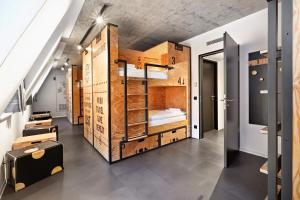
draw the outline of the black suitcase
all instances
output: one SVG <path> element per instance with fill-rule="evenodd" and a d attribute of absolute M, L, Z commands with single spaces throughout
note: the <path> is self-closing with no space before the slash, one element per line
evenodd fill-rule
<path fill-rule="evenodd" d="M 40 143 L 21 149 L 11 151 L 7 152 L 6 157 L 7 166 L 8 174 L 8 184 L 14 187 L 16 192 L 30 185 L 47 177 L 55 174 L 63 170 L 63 146 L 60 142 L 48 141 L 46 142 Z"/>
<path fill-rule="evenodd" d="M 23 130 L 23 137 L 30 136 L 34 135 L 43 134 L 49 133 L 56 132 L 56 139 L 58 142 L 58 125 L 53 125 L 49 126 L 42 126 L 34 127 L 26 129 Z"/>

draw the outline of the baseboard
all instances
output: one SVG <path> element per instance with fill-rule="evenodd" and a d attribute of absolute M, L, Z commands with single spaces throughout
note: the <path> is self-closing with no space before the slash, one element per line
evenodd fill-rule
<path fill-rule="evenodd" d="M 251 154 L 261 157 L 267 158 L 267 155 L 260 152 L 258 152 L 254 150 L 244 148 L 240 148 L 240 151 Z"/>

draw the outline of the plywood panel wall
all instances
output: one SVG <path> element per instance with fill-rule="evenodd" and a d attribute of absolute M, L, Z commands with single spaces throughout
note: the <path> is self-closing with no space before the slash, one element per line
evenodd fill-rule
<path fill-rule="evenodd" d="M 144 61 L 145 63 L 160 64 L 165 64 L 167 63 L 162 63 L 163 59 L 167 54 L 168 56 L 168 48 L 169 42 L 164 42 L 154 47 L 149 49 L 144 52 Z"/>
<path fill-rule="evenodd" d="M 128 49 L 120 49 L 118 50 L 119 56 L 118 54 L 119 59 L 126 60 L 128 64 L 133 64 L 138 68 L 143 68 L 144 66 L 144 53 L 139 51 Z"/>
<path fill-rule="evenodd" d="M 108 63 L 108 58 L 109 54 L 108 49 L 108 27 L 105 27 L 95 38 L 92 43 L 93 77 L 93 122 L 94 142 L 94 146 L 99 153 L 107 160 L 109 160 L 109 143 L 108 139 L 109 131 L 109 108 L 109 99 L 108 86 L 109 88 L 108 79 L 108 72 L 109 68 Z"/>
<path fill-rule="evenodd" d="M 150 87 L 148 90 L 148 102 L 149 110 L 159 110 L 166 109 L 166 88 L 164 87 Z"/>
<path fill-rule="evenodd" d="M 118 28 L 115 26 L 110 26 L 110 63 L 111 85 L 111 134 L 112 156 L 112 161 L 120 160 L 120 142 L 124 136 L 124 126 L 125 128 L 124 121 L 124 84 L 122 84 L 122 77 L 119 76 L 118 71 L 118 65 L 114 61 L 119 58 L 118 39 Z"/>
<path fill-rule="evenodd" d="M 81 91 L 80 85 L 81 87 L 80 82 L 82 79 L 82 72 L 81 68 L 74 66 L 72 68 L 72 85 L 73 83 L 72 92 L 72 118 L 73 124 L 79 124 L 78 117 L 82 114 L 81 111 L 81 102 L 80 89 Z"/>
<path fill-rule="evenodd" d="M 300 104 L 300 0 L 294 0 L 293 7 L 293 78 L 294 76 L 293 83 L 293 200 L 300 200 L 300 108 L 299 110 Z"/>
<path fill-rule="evenodd" d="M 83 52 L 83 59 L 82 72 L 83 82 L 82 80 L 83 88 L 83 97 L 84 117 L 84 136 L 92 145 L 93 143 L 93 121 L 92 98 L 92 50 L 91 45 L 87 46 L 87 51 Z"/>
<path fill-rule="evenodd" d="M 188 100 L 187 96 L 188 94 L 187 90 L 188 88 L 184 86 L 178 86 L 176 87 L 167 87 L 166 90 L 166 101 L 165 99 L 166 104 L 166 108 L 180 108 L 182 111 L 187 112 L 188 112 Z"/>

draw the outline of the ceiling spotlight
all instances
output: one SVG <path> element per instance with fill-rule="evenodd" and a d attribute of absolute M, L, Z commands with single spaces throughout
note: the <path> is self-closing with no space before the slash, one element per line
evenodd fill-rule
<path fill-rule="evenodd" d="M 103 23 L 104 21 L 103 17 L 102 16 L 98 16 L 96 19 L 96 23 L 99 24 Z"/>
<path fill-rule="evenodd" d="M 58 61 L 55 60 L 52 64 L 52 65 L 54 68 L 58 65 Z"/>
<path fill-rule="evenodd" d="M 67 58 L 64 64 L 65 66 L 69 66 L 69 58 Z"/>
<path fill-rule="evenodd" d="M 63 67 L 61 67 L 61 71 L 64 71 L 66 69 Z"/>
<path fill-rule="evenodd" d="M 80 50 L 82 50 L 83 46 L 82 48 L 82 45 L 77 45 L 77 49 Z"/>

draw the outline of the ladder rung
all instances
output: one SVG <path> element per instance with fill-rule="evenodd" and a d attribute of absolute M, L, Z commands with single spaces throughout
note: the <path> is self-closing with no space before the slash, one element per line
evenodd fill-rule
<path fill-rule="evenodd" d="M 129 143 L 131 141 L 133 141 L 145 138 L 148 136 L 143 132 L 144 135 L 134 137 L 128 138 Z"/>
<path fill-rule="evenodd" d="M 261 173 L 268 174 L 268 162 L 267 161 L 261 166 L 260 171 Z M 282 172 L 280 169 L 277 175 L 278 178 L 281 178 L 282 176 Z"/>
<path fill-rule="evenodd" d="M 268 127 L 267 126 L 265 127 L 261 129 L 260 128 L 260 133 L 263 134 L 268 134 Z M 281 130 L 281 124 L 278 124 L 277 129 L 278 132 L 277 133 L 278 136 L 281 136 L 282 135 Z"/>
<path fill-rule="evenodd" d="M 128 109 L 128 111 L 134 111 L 145 110 L 149 109 L 146 107 L 144 108 L 136 108 Z"/>
<path fill-rule="evenodd" d="M 134 81 L 147 81 L 147 79 L 145 78 L 132 78 L 128 77 L 127 80 L 131 81 L 129 80 Z"/>
<path fill-rule="evenodd" d="M 149 94 L 145 93 L 143 94 L 127 94 L 127 96 L 147 96 Z"/>
<path fill-rule="evenodd" d="M 142 125 L 142 124 L 146 124 L 149 122 L 145 121 L 142 121 L 144 122 L 140 122 L 128 124 L 128 127 Z"/>

